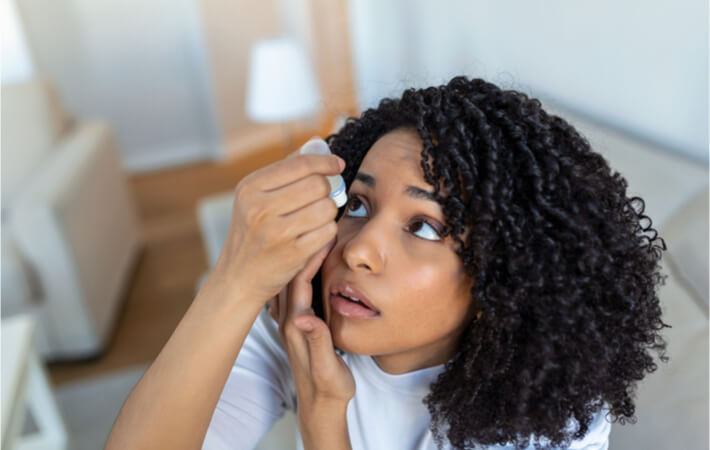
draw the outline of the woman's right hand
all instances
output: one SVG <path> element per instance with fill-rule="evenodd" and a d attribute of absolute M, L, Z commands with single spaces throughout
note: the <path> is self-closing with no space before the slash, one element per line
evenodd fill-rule
<path fill-rule="evenodd" d="M 235 189 L 231 220 L 226 240 L 211 276 L 216 276 L 228 284 L 232 283 L 260 303 L 265 303 L 278 294 L 304 266 L 310 257 L 336 237 L 337 229 L 336 218 L 338 209 L 330 196 L 330 185 L 326 177 L 338 174 L 344 169 L 344 162 L 335 155 L 301 154 L 296 151 L 284 159 L 250 173 L 238 183 Z"/>

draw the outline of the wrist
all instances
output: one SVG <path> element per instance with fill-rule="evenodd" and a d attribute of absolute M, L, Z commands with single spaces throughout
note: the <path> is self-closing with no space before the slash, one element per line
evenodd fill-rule
<path fill-rule="evenodd" d="M 331 449 L 351 449 L 347 424 L 347 404 L 340 401 L 323 401 L 316 405 L 315 404 L 308 408 L 299 408 L 298 417 L 298 423 L 305 450 Z"/>
<path fill-rule="evenodd" d="M 197 295 L 196 300 L 197 301 L 210 303 L 213 307 L 227 311 L 235 309 L 243 310 L 246 307 L 253 309 L 257 313 L 265 304 L 267 300 L 261 300 L 247 289 L 248 284 L 233 275 L 228 274 L 215 267 L 206 278 Z"/>
<path fill-rule="evenodd" d="M 348 401 L 344 401 L 340 399 L 323 398 L 313 400 L 307 405 L 299 404 L 298 413 L 305 419 L 309 419 L 313 418 L 319 420 L 332 416 L 346 416 Z"/>

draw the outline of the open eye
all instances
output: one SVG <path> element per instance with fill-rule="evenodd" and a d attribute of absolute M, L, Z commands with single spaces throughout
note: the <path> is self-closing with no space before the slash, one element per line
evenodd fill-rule
<path fill-rule="evenodd" d="M 423 239 L 431 241 L 438 241 L 442 240 L 440 233 L 435 225 L 433 225 L 423 218 L 417 218 L 411 223 L 415 225 L 409 228 L 414 229 L 413 234 L 423 230 L 423 234 L 414 234 Z M 351 195 L 346 205 L 345 214 L 346 217 L 351 217 L 358 218 L 363 217 L 366 212 L 364 204 L 357 195 Z"/>

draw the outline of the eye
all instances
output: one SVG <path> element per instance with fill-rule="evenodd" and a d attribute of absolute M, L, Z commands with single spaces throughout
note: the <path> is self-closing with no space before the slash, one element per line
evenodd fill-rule
<path fill-rule="evenodd" d="M 415 235 L 429 241 L 437 241 L 442 240 L 436 226 L 423 219 L 417 218 L 411 223 L 415 225 L 410 228 L 414 230 L 413 233 L 424 231 L 423 235 Z M 348 217 L 356 217 L 354 218 L 364 217 L 365 212 L 364 203 L 360 200 L 359 196 L 351 194 L 345 209 L 345 215 Z M 353 213 L 358 212 L 358 210 L 360 215 L 353 215 Z M 357 208 L 353 209 L 354 205 Z"/>

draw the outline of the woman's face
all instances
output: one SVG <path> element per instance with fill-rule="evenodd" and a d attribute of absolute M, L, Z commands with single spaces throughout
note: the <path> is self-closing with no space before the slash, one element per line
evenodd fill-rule
<path fill-rule="evenodd" d="M 422 142 L 414 130 L 399 129 L 385 135 L 375 142 L 365 157 L 349 191 L 349 201 L 338 223 L 337 242 L 322 265 L 324 313 L 336 346 L 344 351 L 372 356 L 381 369 L 390 374 L 404 373 L 444 363 L 453 356 L 459 336 L 475 311 L 470 307 L 472 280 L 465 272 L 450 235 L 442 240 L 438 234 L 445 224 L 445 217 L 439 204 L 422 196 L 411 195 L 412 190 L 433 192 L 433 188 L 426 182 L 420 165 Z M 333 307 L 331 289 L 343 282 L 349 283 L 366 296 L 378 314 L 369 318 L 354 318 L 341 314 Z"/>

